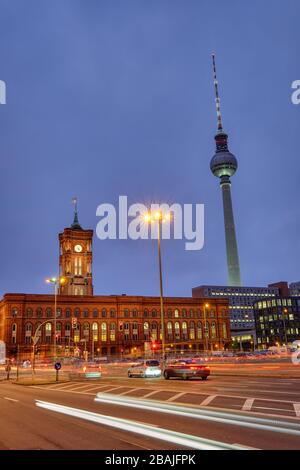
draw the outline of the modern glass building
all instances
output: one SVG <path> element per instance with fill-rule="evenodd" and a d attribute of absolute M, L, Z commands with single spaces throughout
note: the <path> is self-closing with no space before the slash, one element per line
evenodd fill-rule
<path fill-rule="evenodd" d="M 293 343 L 293 341 L 300 339 L 300 298 L 294 297 L 289 297 L 287 298 L 271 298 L 255 302 L 253 306 L 257 339 L 257 346 L 261 349 L 266 349 L 272 346 L 280 346 Z"/>

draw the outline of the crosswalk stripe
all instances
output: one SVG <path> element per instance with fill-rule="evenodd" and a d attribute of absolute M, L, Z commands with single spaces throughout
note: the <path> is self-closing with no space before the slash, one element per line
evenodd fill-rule
<path fill-rule="evenodd" d="M 250 411 L 253 405 L 254 401 L 254 399 L 252 398 L 248 399 L 246 399 L 244 404 L 242 408 L 243 411 Z"/>
<path fill-rule="evenodd" d="M 173 396 L 166 400 L 166 401 L 171 402 L 176 400 L 182 396 L 186 394 L 186 392 L 181 392 Z"/>
<path fill-rule="evenodd" d="M 206 406 L 214 400 L 217 396 L 218 395 L 211 395 L 209 396 L 200 403 L 200 406 Z"/>

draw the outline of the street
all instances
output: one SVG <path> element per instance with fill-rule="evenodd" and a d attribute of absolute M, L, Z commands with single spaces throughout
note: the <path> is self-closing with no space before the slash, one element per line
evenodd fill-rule
<path fill-rule="evenodd" d="M 257 449 L 300 449 L 300 383 L 298 379 L 220 376 L 212 375 L 206 382 L 156 379 L 130 379 L 125 376 L 102 377 L 99 381 L 71 382 L 44 385 L 24 386 L 4 381 L 0 382 L 0 449 L 102 449 L 111 450 L 207 448 L 230 446 Z M 173 432 L 182 434 L 174 437 Z"/>

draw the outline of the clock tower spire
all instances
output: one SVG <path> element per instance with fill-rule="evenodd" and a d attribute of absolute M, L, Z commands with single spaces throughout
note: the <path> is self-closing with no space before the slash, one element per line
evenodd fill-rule
<path fill-rule="evenodd" d="M 59 287 L 59 294 L 64 295 L 93 295 L 92 272 L 92 246 L 93 230 L 84 230 L 79 223 L 77 204 L 77 198 L 73 198 L 72 202 L 74 205 L 74 219 L 71 227 L 65 228 L 63 232 L 59 234 L 60 253 L 59 262 L 59 267 L 60 275 L 66 279 L 66 282 Z"/>

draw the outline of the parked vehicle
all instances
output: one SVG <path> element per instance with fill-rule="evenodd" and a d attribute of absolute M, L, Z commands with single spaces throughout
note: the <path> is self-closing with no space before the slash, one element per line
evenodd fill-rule
<path fill-rule="evenodd" d="M 164 373 L 164 378 L 167 380 L 171 378 L 181 378 L 185 380 L 192 378 L 200 378 L 205 381 L 210 374 L 210 368 L 208 365 L 199 363 L 192 361 L 177 361 L 172 363 L 171 363 L 165 368 Z"/>
<path fill-rule="evenodd" d="M 161 370 L 159 361 L 155 360 L 145 360 L 133 365 L 128 369 L 128 377 L 141 377 L 145 378 L 150 377 L 160 377 L 161 375 Z"/>

